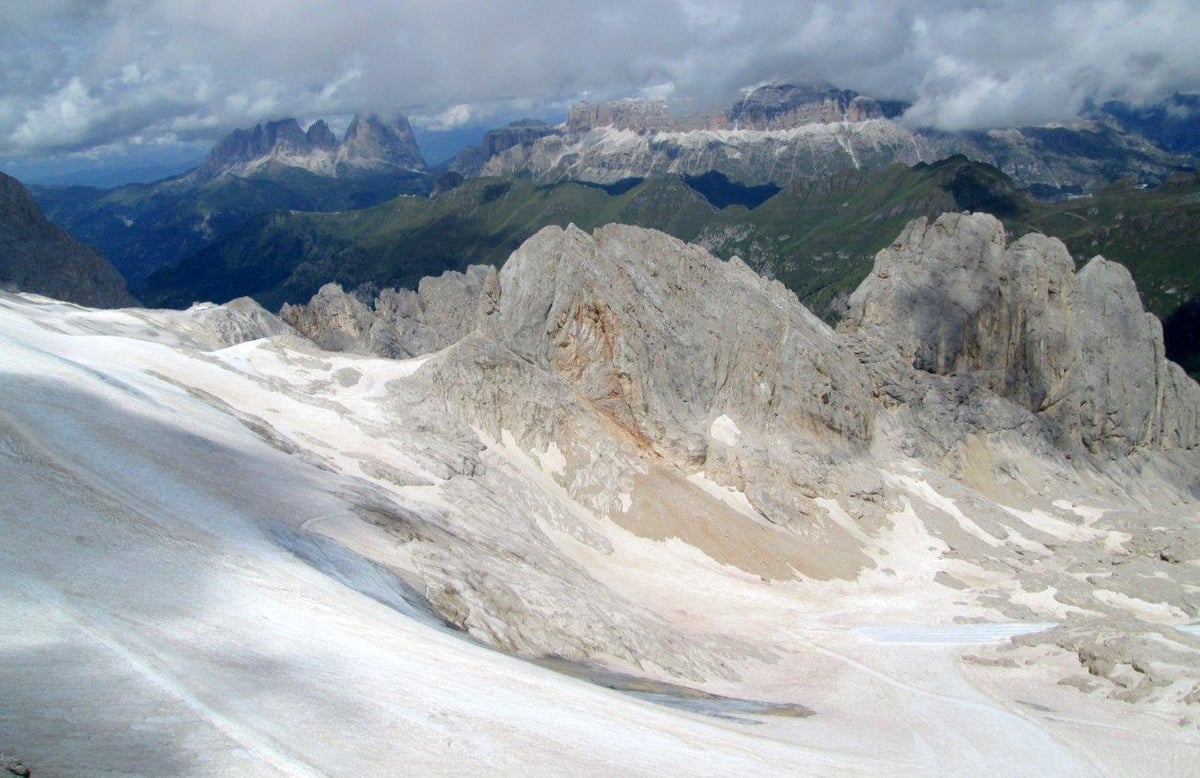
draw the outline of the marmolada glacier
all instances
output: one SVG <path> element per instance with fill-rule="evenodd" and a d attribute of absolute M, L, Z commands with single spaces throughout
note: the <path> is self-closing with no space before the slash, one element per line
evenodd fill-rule
<path fill-rule="evenodd" d="M 276 316 L 247 299 L 181 311 L 85 308 L 30 294 L 0 294 L 0 733 L 37 775 L 1156 775 L 1193 775 L 1200 760 L 1200 534 L 1200 387 L 1164 356 L 1162 332 L 1122 266 L 1097 256 L 1078 271 L 1062 243 L 1035 233 L 1014 241 L 991 215 L 953 213 L 913 221 L 877 259 L 832 329 L 780 284 L 656 231 L 619 225 L 541 229 L 502 266 L 426 278 L 417 291 L 383 290 L 370 305 L 334 286 Z"/>

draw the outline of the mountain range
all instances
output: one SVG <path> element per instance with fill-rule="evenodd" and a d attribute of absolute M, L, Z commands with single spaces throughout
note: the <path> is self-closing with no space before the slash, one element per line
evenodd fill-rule
<path fill-rule="evenodd" d="M 881 100 L 822 83 L 762 85 L 721 112 L 679 115 L 664 101 L 642 100 L 576 104 L 559 127 L 528 120 L 487 132 L 481 146 L 464 150 L 444 171 L 427 169 L 406 119 L 355 116 L 340 142 L 322 120 L 304 129 L 292 118 L 233 132 L 219 143 L 198 168 L 172 180 L 105 190 L 71 187 L 33 187 L 33 193 L 50 219 L 103 252 L 135 287 L 156 269 L 177 263 L 256 216 L 279 211 L 338 211 L 373 206 L 399 195 L 436 193 L 472 177 L 530 178 L 543 184 L 572 180 L 609 185 L 628 179 L 719 174 L 740 186 L 786 186 L 851 170 L 931 163 L 959 153 L 1003 170 L 1018 187 L 1042 198 L 1094 192 L 1125 177 L 1153 187 L 1177 171 L 1195 168 L 1194 151 L 1200 135 L 1192 98 L 1178 95 L 1160 106 L 1137 109 L 1117 103 L 1090 108 L 1078 121 L 1065 125 L 951 133 L 912 128 L 902 122 L 905 103 Z"/>
<path fill-rule="evenodd" d="M 293 118 L 235 131 L 218 143 L 201 165 L 183 175 L 152 184 L 136 184 L 105 190 L 83 187 L 35 187 L 32 191 L 46 214 L 55 223 L 102 251 L 133 286 L 159 267 L 174 264 L 259 214 L 291 210 L 320 212 L 364 208 L 404 194 L 427 194 L 433 183 L 405 117 L 388 121 L 369 116 L 353 118 L 340 143 L 323 121 L 314 122 L 305 133 Z"/>
<path fill-rule="evenodd" d="M 957 154 L 994 165 L 1039 197 L 1090 192 L 1128 176 L 1153 186 L 1176 171 L 1194 168 L 1193 145 L 1168 140 L 1172 137 L 1198 139 L 1195 117 L 1181 121 L 1178 107 L 1135 120 L 1137 111 L 1113 102 L 1070 124 L 953 133 L 910 126 L 900 120 L 908 105 L 897 101 L 882 101 L 826 83 L 766 85 L 756 89 L 721 113 L 676 116 L 664 100 L 631 100 L 573 105 L 564 125 L 536 133 L 517 125 L 503 143 L 490 142 L 462 153 L 450 167 L 466 177 L 528 175 L 539 181 L 583 180 L 606 184 L 630 177 L 650 177 L 674 174 L 700 175 L 714 170 L 743 185 L 771 183 L 782 185 L 799 179 L 825 176 L 838 171 L 935 161 Z M 1165 123 L 1168 116 L 1176 119 L 1173 133 Z"/>
<path fill-rule="evenodd" d="M 190 176 L 200 180 L 232 175 L 245 177 L 273 163 L 288 168 L 294 168 L 333 178 L 350 178 L 377 175 L 381 173 L 412 173 L 425 171 L 426 167 L 407 119 L 401 115 L 387 123 L 375 115 L 362 117 L 355 115 L 340 142 L 323 120 L 316 120 L 305 132 L 295 119 L 286 119 L 258 125 L 248 130 L 236 130 L 216 145 L 204 161 Z"/>

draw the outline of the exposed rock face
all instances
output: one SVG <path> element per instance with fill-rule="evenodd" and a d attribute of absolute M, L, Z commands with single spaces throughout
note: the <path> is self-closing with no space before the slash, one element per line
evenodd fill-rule
<path fill-rule="evenodd" d="M 408 121 L 402 114 L 388 122 L 375 115 L 364 118 L 355 116 L 349 126 L 337 156 L 337 167 L 340 175 L 344 175 L 351 171 L 375 171 L 391 169 L 410 170 L 423 170 L 425 165 Z"/>
<path fill-rule="evenodd" d="M 465 273 L 449 272 L 441 276 L 422 279 L 417 291 L 386 289 L 376 299 L 373 310 L 335 284 L 326 284 L 307 305 L 284 305 L 280 318 L 325 349 L 398 358 L 406 358 L 442 349 L 466 335 L 474 325 L 473 315 L 477 299 L 495 270 L 487 266 L 471 266 Z"/>
<path fill-rule="evenodd" d="M 856 122 L 871 119 L 895 118 L 903 112 L 904 104 L 892 102 L 882 102 L 850 90 L 840 90 L 827 83 L 794 85 L 790 84 L 762 86 L 734 105 L 726 112 L 732 129 L 763 130 L 789 129 L 811 123 Z"/>
<path fill-rule="evenodd" d="M 870 435 L 870 411 L 864 376 L 822 322 L 801 306 L 781 284 L 765 281 L 737 259 L 724 263 L 703 250 L 657 232 L 610 224 L 590 236 L 574 227 L 543 229 L 515 252 L 500 274 L 497 307 L 482 316 L 481 330 L 519 355 L 553 372 L 634 436 L 668 446 L 674 430 L 703 435 L 714 419 L 727 414 L 754 428 L 819 426 L 851 440 L 864 440 Z"/>
<path fill-rule="evenodd" d="M 272 162 L 324 175 L 347 177 L 380 172 L 425 170 L 425 166 L 407 119 L 401 115 L 389 123 L 374 115 L 367 117 L 354 117 L 341 144 L 323 120 L 317 120 L 305 133 L 295 119 L 286 119 L 235 131 L 218 143 L 194 174 L 202 180 L 227 174 L 244 175 Z"/>
<path fill-rule="evenodd" d="M 94 307 L 118 307 L 136 305 L 136 301 L 128 292 L 125 281 L 114 267 L 101 255 L 46 220 L 33 198 L 19 181 L 0 172 L 0 284 L 10 285 L 18 289 Z"/>
<path fill-rule="evenodd" d="M 662 100 L 631 100 L 573 105 L 564 129 L 492 152 L 474 147 L 457 158 L 452 168 L 465 175 L 531 175 L 542 181 L 574 179 L 608 184 L 625 178 L 679 174 L 698 175 L 715 170 L 742 184 L 784 183 L 800 178 L 824 176 L 841 170 L 936 161 L 959 153 L 995 166 L 1023 185 L 1050 192 L 1094 190 L 1113 182 L 1117 176 L 1133 176 L 1145 182 L 1161 182 L 1177 169 L 1190 169 L 1191 161 L 1134 134 L 1120 132 L 1101 121 L 1082 120 L 1071 125 L 951 133 L 910 127 L 897 121 L 908 106 L 900 101 L 879 100 L 823 82 L 761 86 L 721 113 L 674 116 Z"/>
<path fill-rule="evenodd" d="M 306 306 L 284 306 L 282 318 L 326 348 L 403 358 L 446 348 L 472 332 L 551 374 L 636 442 L 676 461 L 705 464 L 713 421 L 723 416 L 755 434 L 787 428 L 798 438 L 818 430 L 847 445 L 871 441 L 875 414 L 892 401 L 920 410 L 919 424 L 948 451 L 969 435 L 990 429 L 1024 429 L 1069 453 L 1126 454 L 1138 449 L 1191 449 L 1200 443 L 1200 388 L 1164 356 L 1160 324 L 1143 310 L 1131 278 L 1122 266 L 1097 258 L 1077 273 L 1062 242 L 1034 233 L 1008 245 L 1002 223 L 987 214 L 950 214 L 911 222 L 892 246 L 879 252 L 873 272 L 851 297 L 839 338 L 776 283 L 763 280 L 736 258 L 727 263 L 657 232 L 611 224 L 590 236 L 575 228 L 545 228 L 514 253 L 500 274 L 483 267 L 423 280 L 417 292 L 385 290 L 371 308 L 330 284 Z M 922 376 L 945 378 L 951 383 L 932 385 Z"/>
<path fill-rule="evenodd" d="M 631 100 L 624 100 L 593 103 L 583 102 L 572 105 L 569 111 L 566 126 L 569 133 L 580 133 L 607 126 L 620 130 L 632 130 L 636 132 L 644 132 L 669 129 L 672 123 L 667 104 L 661 100 Z"/>
<path fill-rule="evenodd" d="M 1096 454 L 1102 449 L 1123 453 L 1142 447 L 1194 447 L 1200 440 L 1196 417 L 1200 391 L 1177 366 L 1164 360 L 1161 327 L 1142 307 L 1131 277 L 1123 267 L 1096 257 L 1076 275 L 1071 258 L 1061 241 L 1032 233 L 1008 246 L 1002 224 L 989 215 L 945 214 L 931 224 L 924 218 L 912 222 L 892 245 L 877 254 L 874 270 L 852 296 L 843 331 L 874 343 L 920 371 L 941 376 L 963 376 L 1054 423 L 1058 441 L 1070 449 L 1081 446 Z"/>
<path fill-rule="evenodd" d="M 306 132 L 306 137 L 310 145 L 316 149 L 333 150 L 338 146 L 338 140 L 336 136 L 323 120 L 318 120 L 312 124 Z"/>

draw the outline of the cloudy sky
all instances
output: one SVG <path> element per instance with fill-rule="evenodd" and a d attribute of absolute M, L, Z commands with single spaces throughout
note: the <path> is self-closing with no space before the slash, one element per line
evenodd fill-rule
<path fill-rule="evenodd" d="M 722 104 L 753 83 L 816 75 L 875 96 L 912 100 L 908 121 L 951 129 L 1026 124 L 1069 118 L 1088 99 L 1150 100 L 1173 91 L 1200 91 L 1200 3 L 1196 0 L 985 0 L 969 3 L 946 0 L 520 0 L 34 0 L 0 3 L 0 168 L 26 170 L 175 164 L 192 159 L 231 129 L 286 116 L 308 119 L 367 110 L 407 113 L 427 138 L 453 137 L 522 115 L 561 117 L 571 100 L 661 94 L 699 107 Z"/>

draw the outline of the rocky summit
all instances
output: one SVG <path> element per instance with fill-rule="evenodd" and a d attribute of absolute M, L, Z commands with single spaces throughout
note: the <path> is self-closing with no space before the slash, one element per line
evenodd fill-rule
<path fill-rule="evenodd" d="M 1175 146 L 1157 142 L 1114 123 L 1108 116 L 1092 115 L 1066 125 L 946 132 L 913 126 L 901 120 L 908 106 L 900 101 L 880 100 L 824 82 L 762 85 L 720 112 L 677 115 L 664 100 L 628 100 L 580 103 L 571 108 L 566 123 L 553 132 L 524 137 L 509 146 L 467 149 L 451 166 L 465 176 L 530 175 L 541 181 L 579 180 L 607 184 L 629 178 L 704 174 L 714 170 L 741 184 L 787 183 L 800 179 L 826 176 L 842 170 L 875 168 L 897 163 L 908 165 L 939 160 L 958 153 L 998 167 L 1024 187 L 1045 195 L 1094 191 L 1124 176 L 1156 185 L 1178 170 L 1191 169 L 1195 163 Z"/>
<path fill-rule="evenodd" d="M 877 259 L 833 329 L 776 282 L 654 230 L 611 224 L 592 231 L 548 226 L 521 245 L 500 270 L 477 266 L 363 300 L 332 285 L 276 318 L 250 301 L 178 311 L 94 311 L 0 294 L 0 441 L 4 631 L 0 633 L 0 690 L 21 705 L 0 708 L 1 745 L 37 772 L 120 771 L 132 750 L 146 773 L 199 773 L 219 759 L 231 773 L 390 772 L 398 763 L 425 772 L 477 769 L 481 751 L 498 773 L 523 773 L 532 760 L 564 771 L 786 774 L 1191 774 L 1200 737 L 1199 567 L 1200 389 L 1162 356 L 1162 337 L 1122 267 L 1097 257 L 1077 270 L 1059 242 L 1034 233 L 1012 240 L 993 217 L 970 212 L 912 221 Z M 76 729 L 62 736 L 64 707 Z"/>
<path fill-rule="evenodd" d="M 1164 360 L 1162 328 L 1157 318 L 1145 311 L 1127 269 L 1097 256 L 1078 272 L 1063 243 L 1033 232 L 1008 246 L 1003 224 L 988 215 L 946 214 L 931 223 L 923 218 L 911 223 L 892 245 L 878 253 L 872 273 L 850 298 L 850 310 L 841 327 L 881 354 L 892 354 L 922 373 L 966 379 L 1048 421 L 1055 439 L 1066 450 L 1083 449 L 1123 456 L 1145 448 L 1194 449 L 1200 442 L 1200 390 L 1178 365 Z"/>
<path fill-rule="evenodd" d="M 272 163 L 302 169 L 325 176 L 348 177 L 392 171 L 423 171 L 426 167 L 407 119 L 401 115 L 388 122 L 376 115 L 356 116 L 352 120 L 341 143 L 323 120 L 316 121 L 305 132 L 295 119 L 285 119 L 234 131 L 216 145 L 202 164 L 189 175 L 201 181 L 225 175 L 247 175 Z"/>

